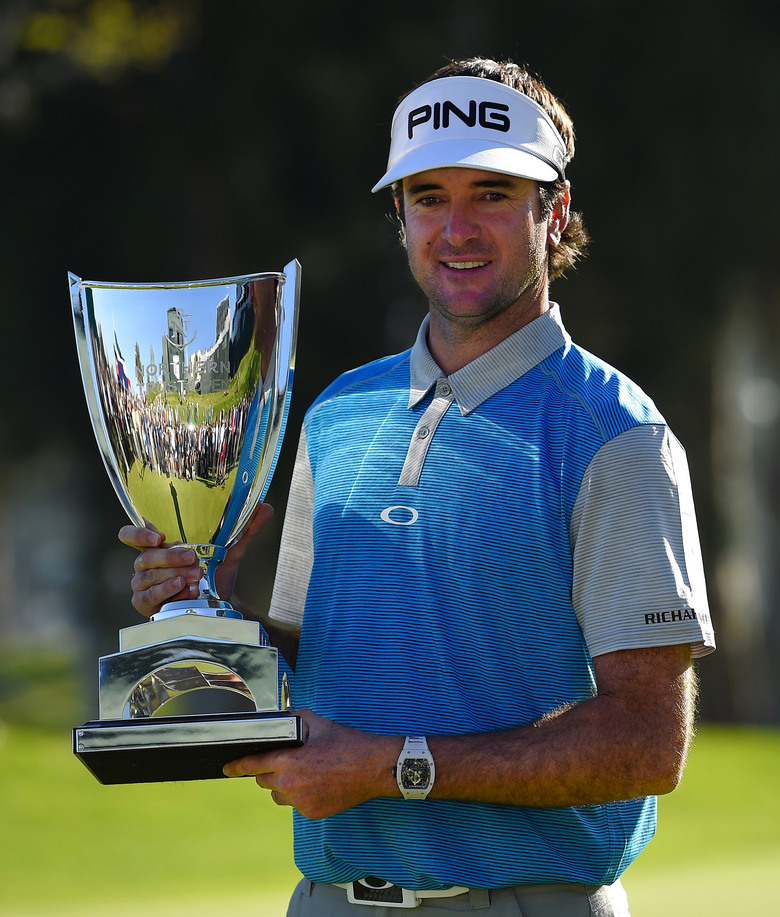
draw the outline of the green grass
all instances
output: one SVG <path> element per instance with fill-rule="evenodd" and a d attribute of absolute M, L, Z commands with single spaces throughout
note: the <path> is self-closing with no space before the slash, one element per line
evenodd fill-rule
<path fill-rule="evenodd" d="M 276 807 L 251 779 L 114 787 L 101 787 L 70 751 L 70 735 L 10 725 L 0 756 L 0 912 L 11 916 L 54 915 L 140 914 L 161 909 L 167 915 L 180 914 L 196 917 L 214 912 L 216 900 L 256 902 L 248 912 L 261 917 L 283 915 L 289 895 L 299 876 L 292 861 L 291 810 Z"/>
<path fill-rule="evenodd" d="M 226 476 L 225 482 L 219 485 L 209 485 L 200 479 L 192 480 L 176 479 L 175 484 L 180 515 L 184 526 L 184 533 L 190 543 L 207 543 L 220 523 L 237 475 L 237 465 Z M 128 493 L 135 506 L 144 517 L 153 521 L 156 526 L 165 533 L 169 541 L 182 540 L 171 492 L 169 478 L 146 468 L 142 479 L 138 462 L 134 461 L 126 484 Z"/>
<path fill-rule="evenodd" d="M 632 917 L 719 917 L 723 915 L 767 915 L 780 913 L 775 885 L 780 866 L 780 730 L 734 727 L 705 726 L 697 736 L 681 786 L 672 795 L 660 798 L 657 836 L 624 875 L 623 882 L 630 896 Z"/>
<path fill-rule="evenodd" d="M 244 356 L 229 382 L 228 389 L 206 394 L 189 391 L 182 400 L 178 392 L 150 392 L 146 400 L 151 404 L 161 402 L 173 408 L 185 405 L 199 406 L 199 416 L 201 420 L 207 415 L 209 408 L 213 410 L 214 417 L 218 417 L 220 410 L 228 411 L 245 393 L 254 391 L 260 377 L 261 356 L 253 347 Z"/>
<path fill-rule="evenodd" d="M 71 754 L 68 734 L 11 724 L 0 750 L 0 911 L 15 917 L 93 917 L 109 913 L 114 917 L 158 912 L 170 917 L 212 917 L 213 913 L 248 913 L 256 917 L 283 917 L 288 896 L 299 876 L 292 860 L 290 809 L 277 809 L 251 779 L 121 787 L 101 787 Z M 634 917 L 710 917 L 778 913 L 773 879 L 780 861 L 780 731 L 709 726 L 701 728 L 681 788 L 660 802 L 658 835 L 624 877 Z"/>

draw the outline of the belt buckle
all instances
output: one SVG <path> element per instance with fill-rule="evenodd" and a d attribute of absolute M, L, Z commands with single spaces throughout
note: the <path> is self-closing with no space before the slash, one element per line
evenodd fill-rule
<path fill-rule="evenodd" d="M 368 876 L 347 885 L 347 899 L 349 903 L 373 906 L 405 908 L 417 908 L 421 903 L 414 890 L 406 889 L 394 884 L 372 876 Z"/>

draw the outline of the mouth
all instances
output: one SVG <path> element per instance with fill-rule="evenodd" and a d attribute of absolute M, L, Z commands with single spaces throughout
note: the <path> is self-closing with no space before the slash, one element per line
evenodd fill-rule
<path fill-rule="evenodd" d="M 470 270 L 486 266 L 491 262 L 485 261 L 476 261 L 450 262 L 444 261 L 443 263 L 446 267 L 458 270 Z"/>

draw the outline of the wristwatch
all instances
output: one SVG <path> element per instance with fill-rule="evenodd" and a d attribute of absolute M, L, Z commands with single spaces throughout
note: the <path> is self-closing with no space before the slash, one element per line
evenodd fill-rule
<path fill-rule="evenodd" d="M 425 799 L 433 787 L 435 776 L 435 768 L 433 758 L 428 748 L 425 737 L 416 737 L 408 736 L 405 740 L 405 745 L 398 759 L 394 772 L 399 789 L 405 799 Z"/>

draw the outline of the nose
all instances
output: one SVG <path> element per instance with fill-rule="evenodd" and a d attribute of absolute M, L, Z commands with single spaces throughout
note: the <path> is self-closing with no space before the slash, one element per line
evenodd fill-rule
<path fill-rule="evenodd" d="M 442 233 L 442 237 L 454 247 L 459 248 L 479 236 L 481 231 L 480 226 L 474 215 L 470 202 L 453 199 L 450 203 Z"/>

